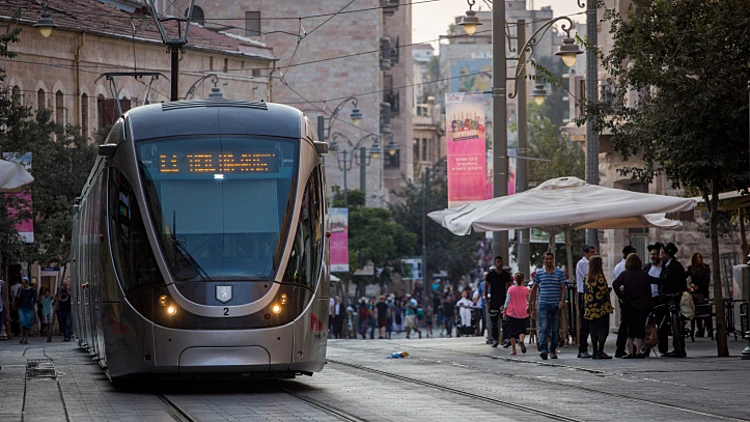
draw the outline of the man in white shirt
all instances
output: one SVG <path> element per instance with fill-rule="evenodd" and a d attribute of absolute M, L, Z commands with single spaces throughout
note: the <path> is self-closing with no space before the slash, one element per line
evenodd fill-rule
<path fill-rule="evenodd" d="M 626 356 L 625 349 L 627 341 L 627 330 L 619 328 L 620 327 L 624 327 L 623 322 L 622 301 L 618 299 L 620 306 L 620 321 L 616 343 L 616 350 L 615 357 L 618 358 Z M 637 253 L 637 249 L 629 245 L 623 248 L 622 253 L 623 258 L 621 262 L 616 265 L 613 271 L 613 282 L 625 270 L 626 257 L 632 253 Z"/>
<path fill-rule="evenodd" d="M 622 253 L 623 258 L 621 262 L 616 265 L 613 271 L 613 280 L 615 280 L 621 273 L 625 271 L 625 263 L 628 255 L 632 253 L 637 253 L 637 249 L 629 245 L 623 248 Z"/>
<path fill-rule="evenodd" d="M 589 358 L 592 356 L 587 352 L 589 332 L 588 322 L 583 318 L 584 314 L 584 297 L 585 289 L 584 282 L 588 273 L 589 265 L 589 259 L 597 254 L 595 246 L 586 245 L 583 249 L 583 256 L 578 262 L 576 266 L 576 281 L 578 294 L 577 296 L 578 300 L 579 326 L 579 349 L 578 358 Z"/>

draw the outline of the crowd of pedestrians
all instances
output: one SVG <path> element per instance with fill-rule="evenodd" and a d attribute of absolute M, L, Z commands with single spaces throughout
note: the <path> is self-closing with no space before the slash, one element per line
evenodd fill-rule
<path fill-rule="evenodd" d="M 8 326 L 6 333 L 9 339 L 15 336 L 19 337 L 19 343 L 27 345 L 29 336 L 38 335 L 46 338 L 51 335 L 50 331 L 53 329 L 56 315 L 59 329 L 59 335 L 63 337 L 63 341 L 70 341 L 72 333 L 72 324 L 70 282 L 66 280 L 54 295 L 48 288 L 43 286 L 37 290 L 37 286 L 28 277 L 24 277 L 10 286 L 7 292 L 8 298 L 2 297 L 5 293 L 3 287 L 4 281 L 0 280 L 0 323 Z M 6 313 L 5 302 L 9 308 Z"/>
<path fill-rule="evenodd" d="M 441 293 L 439 281 L 432 285 L 432 302 L 424 306 L 420 287 L 411 294 L 362 298 L 354 304 L 344 307 L 338 296 L 331 299 L 332 337 L 355 339 L 391 338 L 393 332 L 405 332 L 406 338 L 442 336 L 487 334 L 487 342 L 493 347 L 511 347 L 511 355 L 526 353 L 525 341 L 530 324 L 535 324 L 538 351 L 543 360 L 556 359 L 560 342 L 560 324 L 568 293 L 568 275 L 555 265 L 555 255 L 549 252 L 543 255 L 544 267 L 534 272 L 527 286 L 522 272 L 512 275 L 501 256 L 495 256 L 494 263 L 477 283 L 472 283 L 454 294 L 453 285 L 448 283 Z M 605 350 L 614 308 L 611 298 L 613 292 L 621 310 L 614 357 L 627 359 L 646 358 L 654 346 L 666 357 L 686 357 L 683 331 L 684 319 L 679 315 L 680 307 L 685 305 L 685 291 L 693 297 L 690 303 L 701 304 L 709 299 L 710 270 L 699 253 L 692 255 L 687 271 L 675 257 L 679 249 L 672 243 L 657 243 L 648 246 L 649 258 L 645 265 L 633 246 L 626 246 L 622 252 L 622 261 L 615 266 L 609 279 L 605 273 L 602 260 L 594 246 L 585 246 L 575 269 L 575 281 L 579 329 L 578 358 L 613 359 Z M 668 336 L 672 336 L 672 351 L 668 351 Z M 672 323 L 678 325 L 672 334 Z"/>

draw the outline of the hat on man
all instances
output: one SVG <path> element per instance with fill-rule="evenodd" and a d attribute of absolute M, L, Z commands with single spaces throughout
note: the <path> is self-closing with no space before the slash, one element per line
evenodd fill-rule
<path fill-rule="evenodd" d="M 659 242 L 656 242 L 656 243 L 652 245 L 648 245 L 647 248 L 648 251 L 656 250 L 658 251 L 660 250 L 665 246 Z"/>
<path fill-rule="evenodd" d="M 630 245 L 628 245 L 624 247 L 622 251 L 623 257 L 625 258 L 632 253 L 637 253 L 637 249 Z"/>
<path fill-rule="evenodd" d="M 670 242 L 671 243 L 667 243 L 662 249 L 664 249 L 669 255 L 674 256 L 678 251 L 678 249 L 674 243 Z"/>
<path fill-rule="evenodd" d="M 28 277 L 24 277 L 23 276 L 22 281 L 30 282 L 30 279 Z"/>

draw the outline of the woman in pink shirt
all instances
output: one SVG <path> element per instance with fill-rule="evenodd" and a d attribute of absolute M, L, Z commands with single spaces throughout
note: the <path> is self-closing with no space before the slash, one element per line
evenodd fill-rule
<path fill-rule="evenodd" d="M 508 290 L 504 307 L 504 313 L 503 318 L 508 321 L 509 331 L 509 336 L 512 347 L 511 355 L 516 355 L 516 343 L 519 342 L 522 353 L 526 353 L 526 347 L 524 343 L 524 339 L 526 334 L 528 321 L 527 304 L 529 296 L 529 288 L 523 285 L 524 278 L 523 274 L 519 272 L 514 275 L 515 282 Z"/>

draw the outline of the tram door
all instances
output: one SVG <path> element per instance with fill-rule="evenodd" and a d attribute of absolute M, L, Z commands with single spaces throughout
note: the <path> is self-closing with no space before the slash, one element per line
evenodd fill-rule
<path fill-rule="evenodd" d="M 94 308 L 94 318 L 96 341 L 96 349 L 102 365 L 106 365 L 106 356 L 104 344 L 104 338 L 102 322 L 102 301 L 104 285 L 101 265 L 102 241 L 105 228 L 101 224 L 102 220 L 101 216 L 102 210 L 106 208 L 102 200 L 102 181 L 105 174 L 102 172 L 98 178 L 93 191 L 93 199 L 92 203 L 94 211 L 92 218 L 94 242 L 92 260 L 91 258 L 92 272 L 92 278 L 95 286 L 93 290 Z"/>
<path fill-rule="evenodd" d="M 85 341 L 91 352 L 94 348 L 91 326 L 91 314 L 90 291 L 89 287 L 91 279 L 90 266 L 90 258 L 91 234 L 90 217 L 91 211 L 87 200 L 83 205 L 84 212 L 83 219 L 83 253 L 81 265 L 83 270 L 81 284 L 87 288 L 82 288 L 83 314 L 83 327 L 85 334 Z"/>

